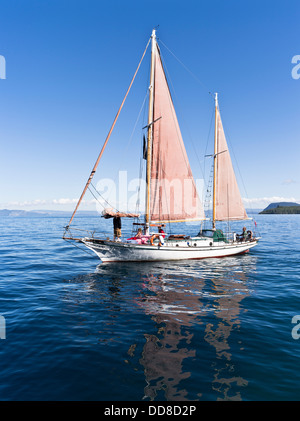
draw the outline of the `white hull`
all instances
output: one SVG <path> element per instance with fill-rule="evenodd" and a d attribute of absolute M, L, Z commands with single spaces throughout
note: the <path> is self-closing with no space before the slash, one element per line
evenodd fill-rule
<path fill-rule="evenodd" d="M 128 243 L 116 242 L 104 240 L 97 240 L 85 238 L 81 240 L 89 249 L 93 250 L 100 259 L 105 262 L 140 261 L 168 261 L 192 259 L 199 259 L 231 256 L 244 253 L 257 244 L 258 240 L 242 242 L 233 242 L 229 243 L 221 242 L 214 242 L 210 239 L 198 237 L 183 241 L 179 241 L 165 242 L 164 246 L 152 245 L 141 245 Z"/>

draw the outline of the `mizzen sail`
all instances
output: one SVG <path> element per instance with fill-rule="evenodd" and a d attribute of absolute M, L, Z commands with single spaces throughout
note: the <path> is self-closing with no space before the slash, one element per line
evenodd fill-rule
<path fill-rule="evenodd" d="M 242 201 L 229 152 L 221 119 L 220 113 L 218 107 L 216 107 L 216 131 L 217 129 L 216 138 L 216 170 L 215 174 L 216 178 L 215 220 L 223 221 L 226 220 L 239 220 L 248 219 L 248 217 Z"/>
<path fill-rule="evenodd" d="M 150 221 L 180 221 L 201 219 L 205 219 L 203 208 L 197 193 L 196 187 L 183 141 L 175 111 L 169 89 L 163 68 L 159 49 L 156 44 L 155 59 L 154 94 L 153 121 L 156 121 L 153 125 L 150 197 Z"/>

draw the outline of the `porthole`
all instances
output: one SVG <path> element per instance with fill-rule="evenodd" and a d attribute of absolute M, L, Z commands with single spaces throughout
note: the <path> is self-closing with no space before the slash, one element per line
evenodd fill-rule
<path fill-rule="evenodd" d="M 211 242 L 208 244 L 211 246 L 214 244 Z"/>
<path fill-rule="evenodd" d="M 194 247 L 198 246 L 197 245 L 197 243 L 194 243 Z"/>

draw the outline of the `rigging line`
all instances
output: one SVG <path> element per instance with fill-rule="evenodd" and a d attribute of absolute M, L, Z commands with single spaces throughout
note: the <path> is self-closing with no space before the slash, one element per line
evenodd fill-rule
<path fill-rule="evenodd" d="M 64 238 L 65 242 L 66 241 L 75 247 L 76 247 L 82 251 L 86 252 L 88 254 L 93 257 L 95 257 L 94 252 L 93 254 L 87 251 L 87 250 L 80 247 L 71 241 Z"/>
<path fill-rule="evenodd" d="M 139 213 L 141 202 L 141 184 L 143 177 L 144 161 L 144 133 L 142 136 L 142 141 L 140 144 L 140 156 L 139 175 L 139 181 L 137 197 L 136 206 L 136 213 Z M 144 114 L 143 118 L 144 120 L 145 116 L 146 107 L 144 107 Z"/>
<path fill-rule="evenodd" d="M 206 144 L 205 151 L 204 155 L 207 155 L 207 151 L 210 138 L 212 128 L 212 124 L 214 116 L 214 106 L 213 108 L 211 118 L 208 135 L 207 138 Z M 208 189 L 208 186 L 209 180 L 207 180 L 206 175 L 206 161 L 204 158 L 204 170 L 203 168 L 204 174 L 204 191 L 206 185 Z M 210 174 L 209 173 L 208 178 L 210 177 Z"/>
<path fill-rule="evenodd" d="M 144 162 L 143 153 L 143 149 L 144 143 L 143 145 L 144 136 L 142 136 L 142 140 L 140 154 L 140 159 L 139 176 L 138 195 L 136 205 L 136 213 L 139 213 L 141 202 L 140 204 L 141 194 L 141 185 L 143 174 Z"/>
<path fill-rule="evenodd" d="M 108 202 L 101 194 L 91 182 L 90 186 L 91 185 L 97 193 L 110 207 L 114 209 L 118 212 L 119 212 L 119 210 Z M 90 188 L 88 187 L 89 190 L 98 203 L 104 208 L 103 204 L 102 204 L 94 194 Z"/>
<path fill-rule="evenodd" d="M 169 218 L 168 217 L 169 228 L 170 226 L 170 220 L 171 222 L 170 213 L 170 207 L 171 203 L 168 203 L 168 198 L 166 188 L 166 183 L 164 183 L 164 188 L 165 198 L 167 205 L 167 211 Z M 159 161 L 160 163 L 160 167 L 162 172 L 164 172 L 163 167 L 161 162 L 161 158 Z M 174 193 L 173 206 L 174 206 L 175 195 Z M 171 197 L 171 191 L 170 193 L 170 199 Z M 183 206 L 183 203 L 182 204 Z"/>
<path fill-rule="evenodd" d="M 209 129 L 209 131 L 206 144 L 205 151 L 204 155 L 208 154 L 207 153 L 208 146 L 210 134 L 211 132 L 213 119 L 214 115 L 214 110 L 215 112 L 214 106 L 213 108 L 211 118 Z"/>
<path fill-rule="evenodd" d="M 143 100 L 142 105 L 138 114 L 138 116 L 135 123 L 130 137 L 125 149 L 123 150 L 124 155 L 126 154 L 131 143 L 136 129 L 137 124 L 140 118 L 142 111 L 145 107 L 146 97 L 147 99 L 148 93 L 149 92 L 147 92 Z M 118 170 L 117 173 L 117 175 L 120 171 L 122 165 L 120 165 Z M 108 198 L 109 198 L 112 191 L 111 189 L 108 194 Z M 117 176 L 115 176 L 114 181 L 115 184 Z"/>
<path fill-rule="evenodd" d="M 85 186 L 83 191 L 80 197 L 73 213 L 69 222 L 68 227 L 69 227 L 73 219 L 82 200 L 91 181 L 94 176 L 95 173 L 106 146 L 113 130 L 118 118 L 121 111 L 128 95 L 132 85 L 134 81 L 144 57 L 151 39 L 150 37 L 147 44 L 137 68 L 131 81 L 129 87 L 121 104 L 116 115 L 112 125 L 103 145 L 101 150 L 88 179 Z"/>
<path fill-rule="evenodd" d="M 139 172 L 139 183 L 137 191 L 137 200 L 135 206 L 135 213 L 139 213 L 140 205 L 140 189 L 142 173 L 142 169 L 143 153 L 143 141 L 142 141 L 141 145 L 140 154 Z M 143 137 L 141 138 L 143 139 Z"/>
<path fill-rule="evenodd" d="M 145 167 L 144 163 L 143 154 L 143 145 L 144 137 L 142 136 L 141 148 L 140 153 L 140 157 L 139 178 L 139 182 L 137 199 L 136 206 L 136 213 L 139 213 L 140 208 L 141 204 L 141 183 L 143 179 L 143 171 Z M 146 99 L 149 95 L 149 90 L 150 70 L 150 65 L 148 65 L 148 74 L 146 80 Z M 143 126 L 145 126 L 146 120 L 146 108 L 148 108 L 144 106 L 143 110 L 143 114 L 142 118 Z M 150 56 L 150 60 L 151 62 L 151 58 Z"/>
<path fill-rule="evenodd" d="M 232 154 L 234 158 L 235 164 L 237 168 L 243 188 L 245 192 L 247 199 L 249 199 L 249 198 L 243 178 L 238 163 L 238 161 L 235 155 L 231 140 L 230 136 L 226 135 L 226 139 L 230 147 L 231 154 Z M 252 207 L 251 202 L 250 204 L 250 210 L 252 214 L 254 213 Z M 224 131 L 224 132 L 228 133 L 228 129 L 227 127 L 225 131 L 225 128 Z M 222 123 L 224 129 L 224 126 L 223 120 Z"/>
<path fill-rule="evenodd" d="M 202 82 L 198 79 L 196 75 L 187 68 L 181 61 L 160 39 L 160 41 L 164 46 L 174 57 L 193 77 L 199 83 L 204 87 L 207 89 L 209 88 Z M 204 161 L 204 169 L 202 170 L 201 162 L 200 161 L 197 153 L 192 139 L 191 136 L 190 137 L 192 141 L 193 148 L 195 152 L 198 162 L 203 178 L 204 182 L 204 189 L 205 187 L 205 160 Z M 211 129 L 212 122 L 211 118 L 209 133 L 207 141 L 207 145 L 208 143 L 209 137 Z M 176 97 L 176 94 L 173 85 L 168 73 L 169 78 L 175 94 Z M 211 95 L 214 99 L 214 95 L 209 91 L 208 90 L 209 95 Z M 165 65 L 166 71 L 167 69 Z M 207 150 L 207 146 L 206 144 L 206 148 Z M 203 197 L 203 192 L 202 195 Z"/>
<path fill-rule="evenodd" d="M 97 202 L 101 205 L 104 210 L 104 206 L 103 205 L 98 199 L 95 195 L 90 188 L 89 186 L 88 189 L 96 201 Z"/>
<path fill-rule="evenodd" d="M 137 200 L 135 206 L 135 213 L 139 213 L 140 207 L 140 180 L 139 182 L 137 194 Z M 139 177 L 139 181 L 141 178 L 141 168 L 142 164 L 141 162 L 142 158 L 140 158 L 140 164 Z"/>
<path fill-rule="evenodd" d="M 191 169 L 186 151 L 184 145 L 180 140 L 182 137 L 180 130 L 179 124 L 177 120 L 176 112 L 174 106 L 168 82 L 164 71 L 164 75 L 166 79 L 166 85 L 169 92 L 169 101 L 170 107 L 172 114 L 173 122 L 174 122 L 177 134 L 177 140 L 179 143 L 182 155 L 191 180 L 196 193 L 196 200 L 199 199 L 199 195 L 193 174 Z M 168 71 L 161 53 L 160 52 L 160 57 L 162 66 L 163 72 L 165 67 L 165 69 L 176 97 L 177 99 L 177 96 Z M 196 152 L 192 138 L 190 136 L 192 143 L 202 174 L 203 175 L 202 167 Z M 199 202 L 198 204 L 197 210 L 198 212 L 201 208 L 199 208 Z M 161 172 L 165 172 L 163 168 L 161 168 Z M 202 202 L 200 200 L 200 204 L 202 208 Z M 168 213 L 170 216 L 170 208 Z M 170 219 L 169 224 L 170 226 Z"/>
<path fill-rule="evenodd" d="M 177 126 L 176 121 L 176 113 L 173 102 L 172 101 L 171 93 L 170 92 L 170 97 L 169 99 L 171 111 L 173 107 L 172 117 L 175 124 L 176 129 L 177 133 L 177 141 L 179 141 L 182 154 L 184 158 L 186 165 L 187 168 L 190 167 L 189 161 L 187 156 L 186 155 L 186 151 L 183 150 L 183 145 L 181 145 L 180 138 L 181 134 L 180 132 L 180 127 L 178 132 L 178 130 L 179 122 Z M 176 98 L 179 105 L 179 100 L 177 96 L 171 79 L 165 61 L 160 52 L 160 56 L 163 67 L 166 71 L 169 80 Z M 188 131 L 189 135 L 199 166 L 204 180 L 204 176 L 201 164 L 192 138 L 190 134 L 189 129 Z M 195 181 L 193 175 L 192 177 L 194 186 L 197 192 Z M 167 80 L 167 85 L 169 90 L 168 82 Z M 187 125 L 185 121 L 186 127 Z"/>
<path fill-rule="evenodd" d="M 160 42 L 173 56 L 185 69 L 188 73 L 190 73 L 195 80 L 202 85 L 202 87 L 206 89 L 211 96 L 212 94 L 210 90 L 208 90 L 208 88 L 193 72 L 188 68 L 187 67 L 176 55 L 166 46 L 160 38 Z"/>
<path fill-rule="evenodd" d="M 238 171 L 243 188 L 247 199 L 249 200 L 248 192 L 247 191 L 240 169 L 237 158 L 236 158 L 234 150 L 232 144 L 231 139 L 229 134 L 228 136 L 228 131 L 227 127 L 225 131 L 224 126 L 223 120 L 222 123 L 224 131 L 225 132 L 227 133 L 226 138 L 227 142 L 230 147 L 231 155 L 233 156 L 235 163 L 235 165 Z M 249 204 L 250 212 L 248 213 L 252 215 L 253 222 L 254 220 L 254 216 L 255 216 L 253 208 L 251 202 Z"/>

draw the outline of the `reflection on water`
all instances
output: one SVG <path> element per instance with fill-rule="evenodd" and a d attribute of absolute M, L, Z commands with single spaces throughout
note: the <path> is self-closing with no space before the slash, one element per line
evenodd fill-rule
<path fill-rule="evenodd" d="M 140 363 L 144 366 L 147 385 L 145 389 L 145 398 L 155 399 L 159 390 L 164 389 L 166 400 L 184 400 L 189 392 L 180 386 L 182 380 L 190 377 L 191 373 L 183 369 L 184 359 L 195 357 L 201 359 L 201 343 L 193 341 L 193 325 L 206 324 L 204 339 L 215 349 L 216 357 L 212 364 L 214 372 L 212 383 L 212 389 L 218 393 L 218 399 L 241 399 L 240 391 L 228 396 L 233 383 L 241 387 L 247 385 L 247 381 L 238 376 L 234 375 L 235 370 L 231 358 L 229 339 L 231 333 L 235 326 L 239 324 L 240 303 L 249 293 L 247 285 L 247 276 L 244 271 L 237 270 L 234 259 L 230 264 L 229 259 L 218 265 L 217 274 L 213 264 L 205 266 L 205 275 L 197 270 L 195 276 L 192 271 L 193 267 L 198 270 L 197 264 L 189 266 L 190 271 L 184 269 L 182 275 L 171 275 L 167 273 L 156 276 L 152 274 L 144 279 L 144 287 L 155 294 L 137 301 L 147 314 L 151 314 L 153 319 L 160 327 L 157 335 L 146 335 L 146 341 Z M 211 317 L 211 311 L 215 317 Z"/>
<path fill-rule="evenodd" d="M 204 339 L 215 348 L 216 354 L 216 358 L 214 364 L 214 377 L 212 383 L 212 389 L 218 392 L 218 399 L 231 400 L 241 400 L 241 395 L 239 390 L 232 393 L 232 389 L 237 390 L 233 386 L 240 388 L 247 385 L 249 383 L 240 376 L 235 374 L 236 370 L 232 361 L 232 355 L 230 351 L 230 336 L 234 329 L 240 325 L 238 317 L 241 311 L 240 304 L 243 299 L 249 295 L 247 284 L 247 278 L 244 272 L 232 273 L 232 280 L 222 280 L 218 278 L 213 279 L 213 288 L 216 293 L 217 297 L 214 301 L 215 311 L 215 321 L 206 324 Z M 238 288 L 235 287 L 238 281 Z"/>
<path fill-rule="evenodd" d="M 156 295 L 147 295 L 142 298 L 138 297 L 136 301 L 146 314 L 150 314 L 158 327 L 157 335 L 145 335 L 146 341 L 144 346 L 140 363 L 144 368 L 144 372 L 147 385 L 144 390 L 144 399 L 148 398 L 153 401 L 160 391 L 163 390 L 167 400 L 185 400 L 188 392 L 179 386 L 180 382 L 189 377 L 191 373 L 183 370 L 183 360 L 188 358 L 195 357 L 196 351 L 190 347 L 191 341 L 193 333 L 186 331 L 182 327 L 191 325 L 190 318 L 195 316 L 199 311 L 200 303 L 197 298 L 198 294 L 202 287 L 202 282 L 197 283 L 197 293 L 193 295 L 187 285 L 185 286 L 182 277 L 175 275 L 156 275 L 151 274 L 143 279 L 143 288 Z"/>
<path fill-rule="evenodd" d="M 247 380 L 242 378 L 238 365 L 233 356 L 232 348 L 242 351 L 242 339 L 239 334 L 241 322 L 240 317 L 243 311 L 242 301 L 251 294 L 255 277 L 256 257 L 250 255 L 245 256 L 197 262 L 182 262 L 178 264 L 153 263 L 139 265 L 133 264 L 103 264 L 98 266 L 96 273 L 80 278 L 86 290 L 93 294 L 95 301 L 104 306 L 106 311 L 99 340 L 108 343 L 110 339 L 119 342 L 114 333 L 119 327 L 122 314 L 127 316 L 131 340 L 128 347 L 125 361 L 135 371 L 139 371 L 144 378 L 143 399 L 148 400 L 240 400 L 243 387 L 247 386 Z M 151 329 L 141 316 L 139 326 L 131 321 L 139 314 L 151 320 Z"/>

